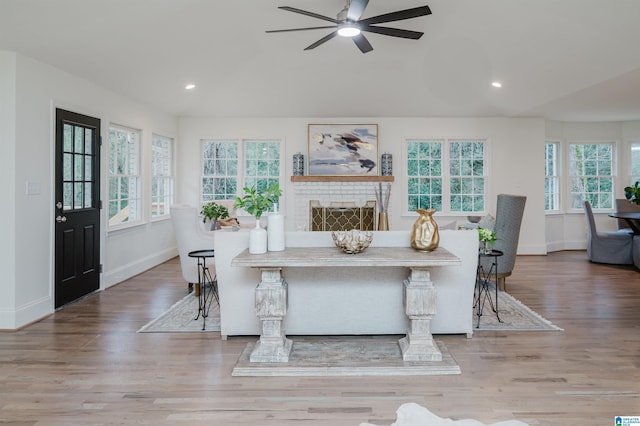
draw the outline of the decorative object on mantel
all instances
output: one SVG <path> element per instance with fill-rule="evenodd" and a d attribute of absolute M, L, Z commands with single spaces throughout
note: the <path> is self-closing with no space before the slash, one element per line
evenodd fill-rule
<path fill-rule="evenodd" d="M 392 154 L 385 152 L 385 153 L 381 155 L 381 159 L 380 163 L 381 167 L 381 175 L 384 176 L 392 176 Z"/>
<path fill-rule="evenodd" d="M 224 206 L 213 201 L 203 205 L 200 213 L 203 217 L 203 223 L 210 219 L 211 223 L 211 230 L 217 230 L 221 229 L 220 220 L 229 218 L 229 213 L 228 208 Z"/>
<path fill-rule="evenodd" d="M 377 175 L 377 139 L 378 129 L 377 124 L 308 124 L 308 147 L 309 151 L 308 164 L 308 175 L 328 175 L 332 176 L 343 175 Z"/>
<path fill-rule="evenodd" d="M 284 216 L 278 211 L 278 203 L 274 203 L 274 211 L 269 213 L 267 220 L 267 239 L 268 251 L 283 251 L 285 247 Z"/>
<path fill-rule="evenodd" d="M 373 233 L 370 231 L 360 231 L 355 229 L 348 231 L 333 231 L 331 234 L 335 244 L 338 247 L 344 252 L 348 254 L 356 254 L 361 252 L 368 248 L 373 239 Z"/>
<path fill-rule="evenodd" d="M 389 230 L 388 217 L 388 210 L 390 195 L 391 188 L 391 184 L 388 184 L 386 194 L 383 195 L 382 183 L 379 183 L 378 187 L 375 191 L 378 205 L 379 212 L 378 217 L 378 231 L 384 231 Z"/>
<path fill-rule="evenodd" d="M 296 176 L 304 176 L 305 169 L 304 164 L 304 155 L 299 152 L 293 155 L 293 175 Z"/>
<path fill-rule="evenodd" d="M 243 187 L 244 197 L 236 197 L 236 202 L 233 208 L 244 210 L 256 218 L 256 227 L 251 229 L 249 236 L 249 252 L 252 254 L 264 254 L 267 250 L 267 231 L 260 226 L 260 219 L 263 213 L 271 209 L 277 201 L 282 193 L 278 183 L 274 183 L 265 190 L 258 190 L 257 187 Z"/>
<path fill-rule="evenodd" d="M 430 209 L 419 209 L 415 211 L 420 215 L 414 224 L 411 236 L 411 247 L 419 251 L 433 251 L 439 246 L 439 233 L 437 224 L 432 215 L 437 211 L 431 207 Z"/>
<path fill-rule="evenodd" d="M 624 187 L 625 197 L 630 203 L 634 203 L 638 205 L 640 205 L 640 181 L 636 181 L 634 185 L 632 186 Z"/>
<path fill-rule="evenodd" d="M 496 241 L 496 233 L 490 229 L 486 228 L 478 227 L 478 233 L 480 244 L 480 250 L 483 254 L 487 254 L 491 253 L 491 247 Z"/>

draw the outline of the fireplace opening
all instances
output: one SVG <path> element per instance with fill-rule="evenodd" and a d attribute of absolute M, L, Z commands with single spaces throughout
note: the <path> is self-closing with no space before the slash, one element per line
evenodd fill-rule
<path fill-rule="evenodd" d="M 311 200 L 309 203 L 309 222 L 311 231 L 346 231 L 354 229 L 363 230 L 376 230 L 376 200 L 369 200 L 359 207 L 353 202 L 331 202 L 324 208 L 318 200 Z"/>

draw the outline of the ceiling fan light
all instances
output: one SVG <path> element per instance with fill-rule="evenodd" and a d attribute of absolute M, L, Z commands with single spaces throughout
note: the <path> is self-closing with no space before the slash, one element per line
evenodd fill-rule
<path fill-rule="evenodd" d="M 361 31 L 357 26 L 350 24 L 345 24 L 338 29 L 338 35 L 342 36 L 343 37 L 353 37 L 359 35 Z"/>

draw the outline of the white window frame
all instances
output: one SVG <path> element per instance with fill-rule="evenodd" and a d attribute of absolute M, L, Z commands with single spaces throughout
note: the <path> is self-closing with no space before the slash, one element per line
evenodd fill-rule
<path fill-rule="evenodd" d="M 622 187 L 631 186 L 637 181 L 640 181 L 640 139 L 635 140 L 630 140 L 627 147 L 628 161 L 627 182 L 623 182 Z"/>
<path fill-rule="evenodd" d="M 141 181 L 143 177 L 142 172 L 142 145 L 143 135 L 142 130 L 111 123 L 109 126 L 109 151 L 108 168 L 108 197 L 106 213 L 108 220 L 108 229 L 112 230 L 131 227 L 143 223 L 143 202 Z M 111 136 L 112 131 L 127 133 L 127 139 L 129 144 L 134 144 L 128 149 L 126 163 L 129 164 L 135 164 L 135 171 L 131 173 L 131 168 L 125 173 L 114 173 L 112 161 L 113 151 Z M 135 205 L 136 220 L 125 220 L 122 216 L 122 210 L 120 210 L 118 216 L 110 217 L 111 208 L 112 202 L 122 203 L 122 194 L 119 190 L 117 199 L 112 199 L 111 188 L 112 180 L 116 179 L 119 181 L 125 178 L 133 181 L 128 183 L 130 190 L 127 194 L 128 206 Z M 131 140 L 133 135 L 137 138 Z M 115 155 L 119 155 L 117 149 Z M 135 193 L 131 197 L 131 192 Z"/>
<path fill-rule="evenodd" d="M 200 141 L 201 164 L 200 169 L 200 178 L 199 182 L 200 194 L 199 196 L 201 205 L 214 200 L 204 196 L 204 180 L 208 178 L 224 176 L 236 179 L 236 192 L 234 196 L 226 199 L 234 199 L 244 194 L 243 189 L 246 186 L 245 181 L 247 180 L 246 171 L 246 152 L 245 147 L 247 143 L 264 142 L 277 143 L 279 146 L 279 165 L 278 176 L 271 175 L 263 176 L 267 179 L 276 179 L 282 189 L 283 185 L 283 178 L 285 170 L 284 160 L 283 162 L 285 147 L 284 138 L 207 138 Z M 214 142 L 237 143 L 237 166 L 235 175 L 204 175 L 204 151 L 205 143 Z M 283 208 L 283 196 L 279 202 L 281 211 Z M 243 217 L 244 212 L 240 212 Z"/>
<path fill-rule="evenodd" d="M 582 196 L 578 206 L 573 206 L 574 194 L 572 191 L 572 181 L 574 177 L 586 179 L 589 176 L 595 176 L 599 178 L 607 176 L 611 177 L 611 186 L 612 188 L 610 193 L 611 203 L 610 207 L 600 207 L 601 204 L 591 203 L 594 211 L 606 212 L 611 211 L 615 208 L 616 188 L 618 178 L 617 169 L 617 155 L 619 142 L 611 139 L 603 139 L 599 140 L 589 139 L 582 139 L 578 140 L 571 140 L 567 141 L 565 162 L 566 178 L 565 190 L 567 195 L 566 200 L 567 205 L 566 208 L 567 212 L 578 213 L 583 212 L 582 202 L 586 198 Z M 575 145 L 610 145 L 612 150 L 611 155 L 611 175 L 573 175 L 571 166 L 572 148 Z"/>
<path fill-rule="evenodd" d="M 561 213 L 562 209 L 561 207 L 563 198 L 562 193 L 563 184 L 562 183 L 562 144 L 560 140 L 548 139 L 545 141 L 544 154 L 545 179 L 544 183 L 545 205 L 545 214 L 556 214 Z M 555 180 L 555 208 L 547 209 L 546 199 L 547 195 L 547 179 Z M 547 146 L 552 144 L 555 148 L 555 157 L 553 160 L 553 173 L 549 174 L 547 166 Z"/>
<path fill-rule="evenodd" d="M 405 137 L 403 145 L 404 185 L 404 198 L 403 202 L 405 211 L 404 215 L 416 216 L 415 211 L 409 210 L 408 165 L 408 146 L 410 142 L 442 142 L 442 165 L 440 178 L 442 179 L 442 210 L 436 214 L 452 216 L 465 216 L 471 214 L 485 214 L 487 210 L 487 203 L 489 178 L 490 174 L 489 165 L 489 142 L 487 138 L 470 138 L 442 137 L 435 138 L 417 137 Z M 451 180 L 453 176 L 451 174 L 451 143 L 479 142 L 483 144 L 483 175 L 473 177 L 483 179 L 483 210 L 471 211 L 452 211 L 451 206 Z"/>
<path fill-rule="evenodd" d="M 173 138 L 157 134 L 152 134 L 151 175 L 151 190 L 150 213 L 152 220 L 160 220 L 170 218 L 170 206 L 174 203 L 175 163 L 175 142 Z M 163 206 L 163 213 L 159 214 L 156 210 Z M 160 188 L 163 189 L 162 194 L 158 193 Z"/>

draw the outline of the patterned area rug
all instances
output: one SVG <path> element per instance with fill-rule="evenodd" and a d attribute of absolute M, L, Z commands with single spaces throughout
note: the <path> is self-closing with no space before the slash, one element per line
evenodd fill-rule
<path fill-rule="evenodd" d="M 473 310 L 474 331 L 481 331 L 485 330 L 498 331 L 563 331 L 563 329 L 553 324 L 507 293 L 501 291 L 498 294 L 498 312 L 502 322 L 499 322 L 496 314 L 492 309 L 488 301 L 484 304 L 483 314 L 480 318 L 479 328 L 476 328 L 478 324 L 477 309 Z M 495 287 L 491 285 L 489 290 L 492 298 L 495 298 Z"/>
<path fill-rule="evenodd" d="M 172 306 L 165 312 L 158 317 L 141 328 L 138 332 L 216 332 L 220 331 L 220 316 L 219 307 L 216 301 L 212 300 L 211 306 L 208 317 L 206 319 L 206 328 L 202 331 L 203 321 L 202 317 L 195 319 L 198 313 L 198 299 L 193 293 L 186 296 Z"/>
<path fill-rule="evenodd" d="M 474 331 L 543 331 L 548 330 L 562 331 L 562 329 L 553 324 L 505 292 L 499 292 L 498 308 L 500 317 L 503 322 L 499 322 L 487 301 L 485 305 L 479 328 L 475 328 L 477 324 L 476 310 L 474 309 L 473 319 Z M 202 318 L 195 320 L 198 310 L 198 298 L 191 294 L 179 301 L 158 317 L 141 328 L 138 332 L 202 332 Z M 214 301 L 206 321 L 206 328 L 203 332 L 216 332 L 220 330 L 219 305 Z M 495 288 L 490 288 L 491 295 L 495 296 Z"/>

